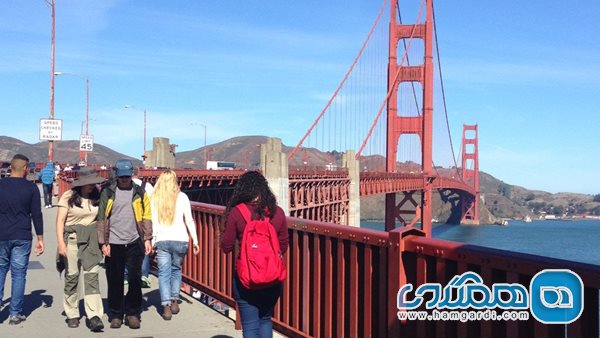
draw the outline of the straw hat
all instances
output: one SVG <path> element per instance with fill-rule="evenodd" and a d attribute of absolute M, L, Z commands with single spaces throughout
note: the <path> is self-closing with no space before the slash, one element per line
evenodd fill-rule
<path fill-rule="evenodd" d="M 76 179 L 71 183 L 71 188 L 83 186 L 91 184 L 98 184 L 103 183 L 105 179 L 99 176 L 94 168 L 90 167 L 82 167 L 78 172 Z"/>

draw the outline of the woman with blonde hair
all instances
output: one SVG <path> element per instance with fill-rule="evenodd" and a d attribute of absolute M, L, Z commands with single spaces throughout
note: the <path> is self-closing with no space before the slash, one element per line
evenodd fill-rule
<path fill-rule="evenodd" d="M 188 197 L 180 191 L 175 171 L 166 170 L 159 177 L 155 185 L 151 200 L 151 207 L 153 230 L 153 239 L 158 265 L 159 287 L 163 311 L 162 316 L 164 320 L 170 320 L 173 314 L 179 313 L 179 293 L 181 285 L 181 268 L 183 259 L 188 250 L 189 237 L 193 242 L 193 253 L 197 256 L 199 249 L 195 224 L 191 212 L 191 205 Z"/>

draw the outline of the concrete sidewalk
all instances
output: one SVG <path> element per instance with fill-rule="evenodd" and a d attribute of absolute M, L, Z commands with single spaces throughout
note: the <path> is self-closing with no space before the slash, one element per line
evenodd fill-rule
<path fill-rule="evenodd" d="M 56 244 L 55 222 L 56 208 L 46 209 L 42 208 L 44 216 L 44 225 L 45 253 L 41 256 L 31 255 L 25 293 L 24 313 L 27 317 L 26 322 L 13 326 L 8 324 L 8 305 L 10 298 L 10 272 L 6 279 L 4 299 L 0 313 L 0 337 L 25 337 L 29 338 L 58 337 L 242 337 L 241 331 L 235 331 L 233 321 L 198 301 L 190 295 L 182 294 L 181 312 L 168 321 L 163 320 L 160 314 L 161 308 L 157 277 L 151 276 L 152 288 L 142 289 L 144 298 L 144 310 L 141 316 L 141 329 L 133 330 L 124 325 L 119 329 L 110 329 L 106 314 L 102 319 L 105 326 L 104 332 L 92 333 L 85 324 L 86 318 L 82 316 L 80 327 L 73 329 L 67 327 L 63 310 L 63 279 L 59 277 L 55 268 Z M 105 273 L 101 272 L 100 281 L 105 311 L 107 310 L 106 295 L 107 290 Z M 85 317 L 83 301 L 80 300 L 80 314 Z"/>

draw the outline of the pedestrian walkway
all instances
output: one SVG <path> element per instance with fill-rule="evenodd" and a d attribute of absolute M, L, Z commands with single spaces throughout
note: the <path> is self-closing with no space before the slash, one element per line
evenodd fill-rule
<path fill-rule="evenodd" d="M 190 295 L 182 294 L 181 312 L 168 321 L 163 320 L 160 314 L 161 308 L 157 277 L 151 276 L 152 288 L 143 289 L 144 310 L 141 316 L 141 329 L 133 330 L 124 325 L 119 329 L 110 329 L 106 314 L 102 319 L 105 326 L 104 332 L 92 333 L 85 325 L 85 317 L 83 317 L 78 328 L 68 328 L 65 322 L 66 318 L 63 313 L 63 280 L 58 274 L 55 268 L 56 248 L 56 239 L 55 226 L 56 208 L 43 209 L 46 253 L 38 257 L 32 251 L 26 285 L 24 310 L 27 320 L 21 324 L 13 326 L 8 324 L 8 304 L 10 296 L 10 272 L 7 276 L 4 299 L 0 313 L 0 337 L 8 337 L 12 338 L 23 337 L 31 338 L 58 337 L 205 337 L 242 337 L 241 331 L 236 331 L 232 320 L 204 305 Z M 106 301 L 106 282 L 105 273 L 101 272 L 100 279 L 105 311 L 108 307 Z M 80 313 L 84 316 L 83 300 L 80 300 Z"/>

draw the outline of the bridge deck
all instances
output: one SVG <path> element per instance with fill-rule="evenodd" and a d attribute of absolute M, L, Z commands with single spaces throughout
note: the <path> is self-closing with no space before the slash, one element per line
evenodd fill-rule
<path fill-rule="evenodd" d="M 8 325 L 8 303 L 10 296 L 10 276 L 7 276 L 3 306 L 0 312 L 0 330 L 2 337 L 87 337 L 93 335 L 85 325 L 83 317 L 79 328 L 71 329 L 66 326 L 62 303 L 63 293 L 63 279 L 59 277 L 55 267 L 56 242 L 55 227 L 56 207 L 51 209 L 43 209 L 46 251 L 43 255 L 38 257 L 32 253 L 27 279 L 25 294 L 24 314 L 28 317 L 26 321 L 19 325 L 15 326 Z M 172 321 L 164 321 L 160 315 L 160 297 L 158 287 L 158 279 L 152 275 L 152 288 L 142 289 L 144 298 L 141 329 L 133 330 L 124 325 L 119 329 L 110 329 L 106 315 L 102 318 L 105 325 L 105 331 L 99 335 L 104 337 L 242 337 L 241 331 L 236 331 L 233 321 L 208 307 L 190 295 L 182 294 L 181 312 L 173 317 Z M 103 271 L 100 278 L 105 311 L 108 307 L 106 301 L 106 279 Z M 81 315 L 85 315 L 82 300 L 80 306 Z"/>

